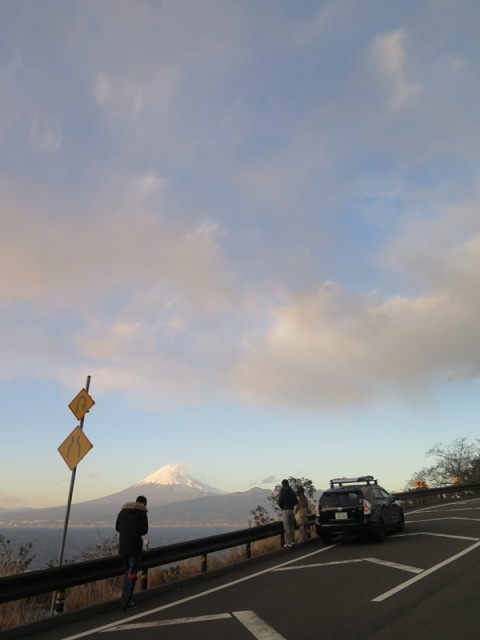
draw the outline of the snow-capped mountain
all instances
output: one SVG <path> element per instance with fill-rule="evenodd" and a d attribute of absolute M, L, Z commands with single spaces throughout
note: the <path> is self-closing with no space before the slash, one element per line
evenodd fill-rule
<path fill-rule="evenodd" d="M 167 486 L 172 486 L 189 487 L 210 494 L 225 494 L 225 492 L 214 488 L 204 484 L 187 476 L 182 466 L 177 463 L 171 463 L 162 467 L 133 486 L 140 488 L 144 487 L 146 491 L 156 489 L 156 485 Z"/>

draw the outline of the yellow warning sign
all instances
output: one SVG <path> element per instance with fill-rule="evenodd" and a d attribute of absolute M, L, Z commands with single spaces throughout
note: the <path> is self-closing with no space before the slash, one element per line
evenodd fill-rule
<path fill-rule="evenodd" d="M 94 401 L 85 389 L 82 389 L 77 395 L 71 402 L 68 406 L 78 420 L 81 420 L 85 415 L 93 406 L 95 403 Z"/>
<path fill-rule="evenodd" d="M 59 452 L 71 470 L 73 470 L 93 446 L 81 428 L 78 425 L 58 448 Z"/>

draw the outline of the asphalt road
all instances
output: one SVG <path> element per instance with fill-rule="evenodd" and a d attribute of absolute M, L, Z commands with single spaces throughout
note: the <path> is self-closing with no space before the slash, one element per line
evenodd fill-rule
<path fill-rule="evenodd" d="M 319 640 L 480 640 L 480 497 L 432 507 L 423 507 L 407 513 L 405 532 L 390 535 L 383 544 L 347 539 L 326 547 L 316 539 L 280 552 L 260 562 L 143 602 L 141 607 L 129 612 L 111 611 L 37 634 L 23 636 L 23 640 L 75 640 L 81 638 L 96 640 L 156 640 L 163 637 L 172 640 Z"/>

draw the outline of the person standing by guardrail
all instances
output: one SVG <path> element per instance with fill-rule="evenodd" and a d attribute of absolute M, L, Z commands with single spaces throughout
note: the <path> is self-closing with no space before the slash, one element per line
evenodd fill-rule
<path fill-rule="evenodd" d="M 288 480 L 284 479 L 281 484 L 278 499 L 278 504 L 281 510 L 286 542 L 284 546 L 290 547 L 294 544 L 295 528 L 294 508 L 297 503 L 297 497 L 291 486 L 289 484 Z"/>
<path fill-rule="evenodd" d="M 138 568 L 143 547 L 143 541 L 142 536 L 148 532 L 147 499 L 143 496 L 138 496 L 135 502 L 125 503 L 117 516 L 115 528 L 119 535 L 119 555 L 121 556 L 125 566 L 125 576 L 122 590 L 121 603 L 121 607 L 124 611 L 136 606 L 132 599 L 136 581 Z"/>
<path fill-rule="evenodd" d="M 297 504 L 294 508 L 295 518 L 296 524 L 298 525 L 300 533 L 300 538 L 299 542 L 307 542 L 308 509 L 308 500 L 305 494 L 303 486 L 300 485 L 296 487 Z"/>

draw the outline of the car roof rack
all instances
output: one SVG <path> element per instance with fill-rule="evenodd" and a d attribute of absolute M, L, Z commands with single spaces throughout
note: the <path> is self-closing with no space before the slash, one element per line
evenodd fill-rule
<path fill-rule="evenodd" d="M 367 476 L 362 476 L 351 478 L 336 478 L 330 480 L 330 488 L 334 488 L 335 484 L 340 487 L 344 485 L 351 484 L 365 484 L 370 485 L 372 482 L 375 486 L 378 484 L 376 479 L 371 475 L 365 475 Z"/>

